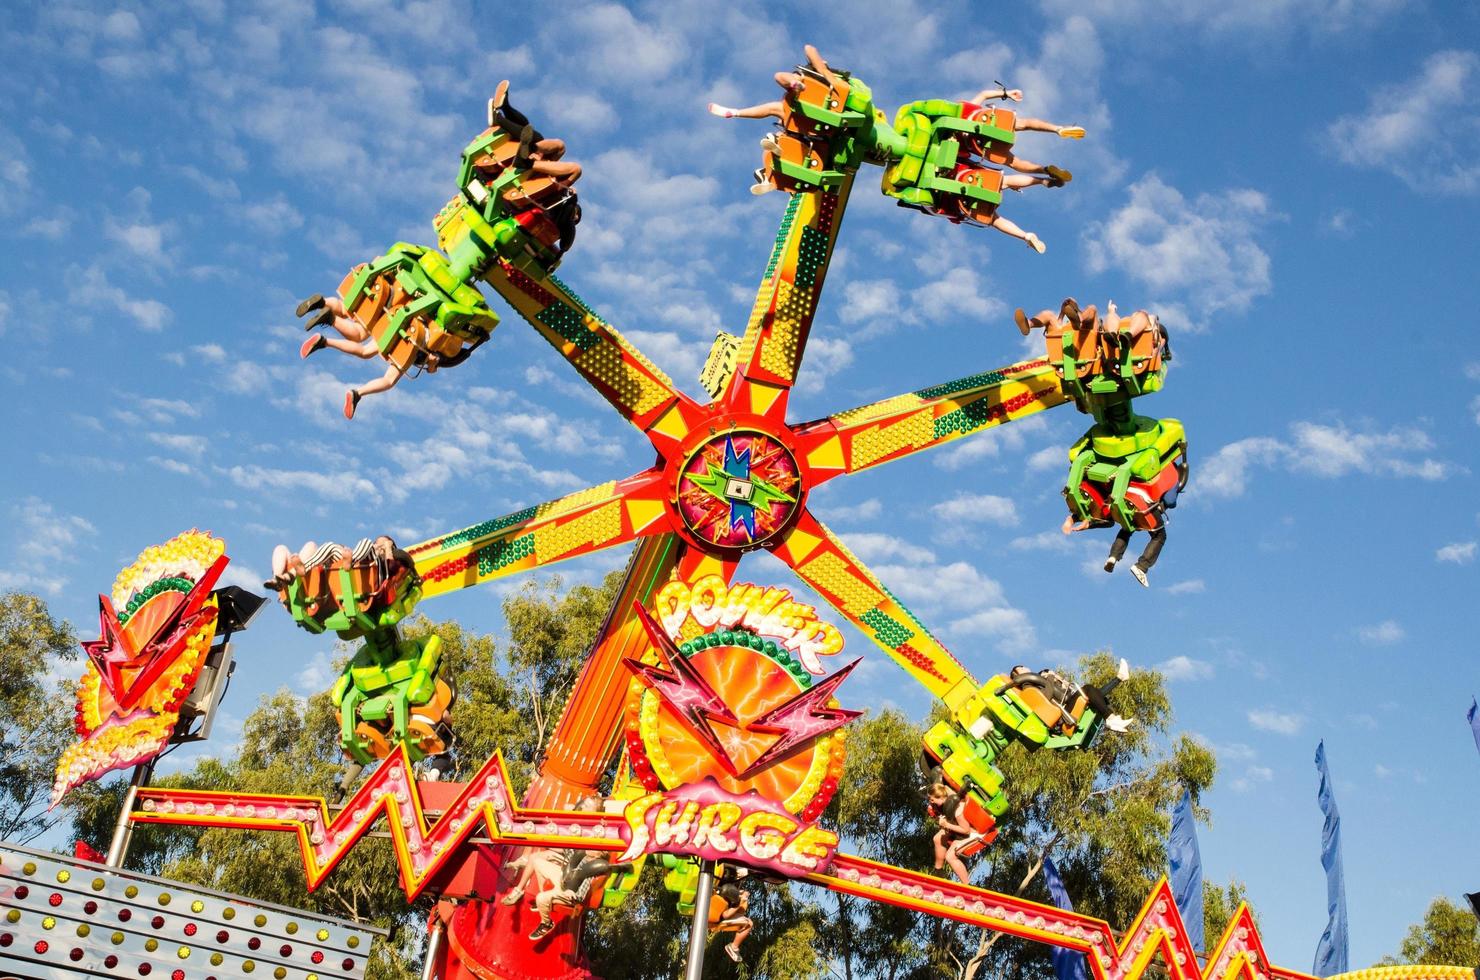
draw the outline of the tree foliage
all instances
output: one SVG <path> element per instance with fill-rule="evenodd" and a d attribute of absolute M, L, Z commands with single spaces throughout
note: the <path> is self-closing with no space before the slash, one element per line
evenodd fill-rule
<path fill-rule="evenodd" d="M 1480 923 L 1473 912 L 1452 902 L 1446 897 L 1438 897 L 1429 905 L 1422 922 L 1412 926 L 1402 941 L 1397 956 L 1384 957 L 1383 964 L 1422 964 L 1453 965 L 1469 967 L 1480 966 Z"/>
<path fill-rule="evenodd" d="M 73 673 L 80 654 L 71 626 L 54 619 L 40 596 L 18 592 L 0 593 L 0 747 L 0 839 L 25 844 L 56 824 L 63 814 L 48 811 L 49 794 L 58 757 L 73 737 L 72 685 L 51 683 Z"/>

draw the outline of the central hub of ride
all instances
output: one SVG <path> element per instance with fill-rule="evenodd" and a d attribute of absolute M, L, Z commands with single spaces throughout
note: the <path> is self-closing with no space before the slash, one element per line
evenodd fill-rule
<path fill-rule="evenodd" d="M 712 436 L 697 446 L 685 460 L 678 474 L 676 507 L 686 529 L 700 541 L 718 548 L 746 550 L 762 546 L 786 528 L 800 509 L 803 483 L 797 461 L 785 444 L 770 435 L 755 430 L 735 429 Z"/>

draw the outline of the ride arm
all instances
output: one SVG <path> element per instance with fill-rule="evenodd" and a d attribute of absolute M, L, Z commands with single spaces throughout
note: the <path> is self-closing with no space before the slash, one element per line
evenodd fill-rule
<path fill-rule="evenodd" d="M 435 693 L 436 674 L 440 664 L 441 640 L 438 635 L 432 634 L 422 641 L 415 663 L 415 670 L 409 683 L 406 687 L 406 697 L 409 704 L 423 705 L 430 700 Z"/>
<path fill-rule="evenodd" d="M 627 543 L 638 537 L 669 531 L 664 501 L 668 486 L 661 470 L 654 468 L 620 481 L 611 481 L 530 508 L 437 537 L 408 548 L 420 577 L 425 598 L 488 582 L 504 576 Z"/>
<path fill-rule="evenodd" d="M 740 345 L 736 367 L 723 384 L 723 398 L 733 410 L 770 417 L 784 423 L 789 393 L 799 370 L 853 180 L 850 172 L 835 191 L 791 194 Z"/>
<path fill-rule="evenodd" d="M 954 711 L 977 686 L 965 667 L 949 652 L 845 545 L 806 509 L 792 527 L 769 549 L 825 600 L 879 646 L 925 688 Z"/>
<path fill-rule="evenodd" d="M 534 276 L 501 259 L 484 271 L 483 278 L 543 337 L 627 420 L 650 438 L 659 452 L 676 447 L 699 417 L 700 408 L 691 398 L 679 391 L 669 377 L 553 274 Z"/>
<path fill-rule="evenodd" d="M 853 473 L 998 426 L 1068 402 L 1055 371 L 1045 357 L 892 397 L 798 427 L 798 449 L 810 468 L 813 486 L 845 473 Z"/>

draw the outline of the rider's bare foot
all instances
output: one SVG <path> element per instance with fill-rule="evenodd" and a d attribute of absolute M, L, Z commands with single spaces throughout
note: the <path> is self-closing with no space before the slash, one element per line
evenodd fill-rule
<path fill-rule="evenodd" d="M 1032 324 L 1021 307 L 1014 310 L 1014 321 L 1023 336 L 1029 335 L 1032 329 Z"/>
<path fill-rule="evenodd" d="M 1061 315 L 1069 320 L 1072 325 L 1077 330 L 1081 324 L 1081 312 L 1076 300 L 1071 297 L 1064 300 L 1061 306 Z"/>

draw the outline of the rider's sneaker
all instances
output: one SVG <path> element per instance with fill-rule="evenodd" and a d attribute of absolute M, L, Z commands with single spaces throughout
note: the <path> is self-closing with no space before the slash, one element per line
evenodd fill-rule
<path fill-rule="evenodd" d="M 726 945 L 724 948 L 725 951 L 733 961 L 737 963 L 741 962 L 741 957 L 739 951 L 732 945 Z"/>
<path fill-rule="evenodd" d="M 1146 571 L 1138 565 L 1133 565 L 1131 569 L 1132 574 L 1139 583 L 1144 587 L 1149 588 L 1149 584 Z"/>
<path fill-rule="evenodd" d="M 554 930 L 555 925 L 553 921 L 541 921 L 529 935 L 529 941 L 536 941 L 547 935 Z"/>

